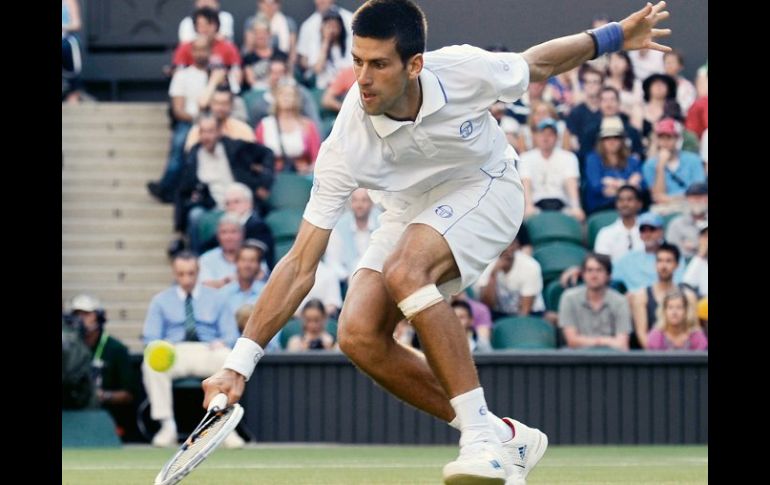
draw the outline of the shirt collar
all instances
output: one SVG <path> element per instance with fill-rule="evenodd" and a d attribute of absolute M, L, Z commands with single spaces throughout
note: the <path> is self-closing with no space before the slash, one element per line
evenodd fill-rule
<path fill-rule="evenodd" d="M 185 301 L 187 296 L 186 292 L 179 285 L 175 285 L 176 294 L 180 300 Z M 200 285 L 196 285 L 193 289 L 192 293 L 193 299 L 197 299 L 200 294 Z"/>
<path fill-rule="evenodd" d="M 395 132 L 399 128 L 404 125 L 411 124 L 417 125 L 421 122 L 423 118 L 432 114 L 439 110 L 447 103 L 448 99 L 440 79 L 431 71 L 424 67 L 419 75 L 422 91 L 422 105 L 414 122 L 410 121 L 398 121 L 384 115 L 369 116 L 373 126 L 380 138 L 384 138 Z"/>

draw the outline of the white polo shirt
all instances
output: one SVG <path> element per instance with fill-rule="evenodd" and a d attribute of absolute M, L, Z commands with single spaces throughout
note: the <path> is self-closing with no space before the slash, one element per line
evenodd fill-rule
<path fill-rule="evenodd" d="M 467 44 L 424 53 L 425 65 L 419 77 L 423 94 L 423 102 L 415 121 L 396 121 L 384 115 L 368 116 L 361 106 L 358 84 L 354 84 L 348 93 L 330 135 L 322 145 L 316 163 L 312 193 L 303 217 L 313 225 L 326 229 L 332 229 L 342 213 L 349 195 L 358 187 L 368 188 L 375 203 L 397 191 L 402 202 L 418 196 L 446 181 L 483 170 L 496 171 L 502 161 L 518 157 L 488 109 L 497 99 L 507 102 L 515 101 L 526 91 L 529 81 L 529 66 L 520 54 L 512 53 L 492 53 Z"/>
<path fill-rule="evenodd" d="M 595 241 L 594 250 L 597 253 L 608 255 L 613 263 L 629 252 L 634 251 L 643 251 L 645 247 L 643 242 L 640 237 L 638 221 L 631 229 L 626 228 L 622 221 L 619 217 L 615 222 L 602 228 L 598 233 Z"/>

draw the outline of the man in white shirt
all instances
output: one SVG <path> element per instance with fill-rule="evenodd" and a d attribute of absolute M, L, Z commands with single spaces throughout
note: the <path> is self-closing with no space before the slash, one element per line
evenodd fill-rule
<path fill-rule="evenodd" d="M 372 233 L 379 227 L 378 218 L 381 212 L 375 208 L 365 188 L 358 188 L 352 194 L 350 200 L 351 209 L 342 216 L 332 232 L 326 252 L 326 262 L 333 271 L 340 282 L 347 284 L 348 279 L 354 272 L 362 255 L 366 252 Z"/>
<path fill-rule="evenodd" d="M 639 251 L 644 249 L 644 244 L 640 236 L 637 216 L 642 207 L 642 195 L 635 186 L 625 185 L 618 189 L 615 205 L 618 213 L 618 219 L 613 223 L 604 227 L 598 232 L 594 245 L 594 253 L 609 255 L 613 263 L 630 251 Z"/>
<path fill-rule="evenodd" d="M 558 131 L 556 121 L 550 118 L 546 118 L 537 125 L 534 137 L 535 148 L 523 154 L 519 166 L 519 170 L 524 189 L 526 203 L 525 218 L 533 215 L 542 210 L 561 210 L 582 222 L 585 218 L 580 204 L 579 187 L 580 175 L 579 171 L 578 160 L 574 153 L 562 149 L 556 146 Z"/>
<path fill-rule="evenodd" d="M 517 156 L 487 108 L 498 99 L 510 103 L 521 97 L 529 85 L 574 68 L 594 56 L 613 50 L 651 47 L 668 50 L 652 40 L 671 31 L 651 28 L 667 16 L 664 2 L 646 6 L 619 23 L 608 24 L 603 31 L 577 34 L 537 45 L 522 53 L 492 53 L 465 44 L 425 53 L 426 20 L 421 10 L 410 0 L 371 0 L 358 9 L 353 22 L 353 59 L 357 82 L 349 91 L 334 125 L 317 158 L 313 188 L 294 245 L 274 270 L 242 335 L 221 371 L 205 381 L 204 407 L 219 393 L 226 393 L 230 402 L 238 401 L 268 341 L 284 326 L 312 286 L 315 271 L 350 194 L 357 188 L 366 187 L 386 211 L 352 279 L 338 325 L 339 348 L 363 371 L 401 399 L 461 429 L 459 458 L 443 467 L 444 483 L 522 483 L 547 449 L 546 435 L 510 418 L 498 418 L 487 407 L 463 329 L 445 298 L 470 286 L 515 237 L 524 214 L 524 191 L 514 165 Z M 423 357 L 392 339 L 395 326 L 404 316 L 416 327 L 424 353 Z"/>
<path fill-rule="evenodd" d="M 219 0 L 194 0 L 194 10 L 206 7 L 211 8 L 217 11 L 220 23 L 220 26 L 218 34 L 230 41 L 233 41 L 234 31 L 234 22 L 232 14 L 223 10 L 222 12 Z M 197 35 L 195 29 L 192 16 L 187 16 L 180 22 L 178 30 L 178 38 L 180 44 L 194 40 Z"/>

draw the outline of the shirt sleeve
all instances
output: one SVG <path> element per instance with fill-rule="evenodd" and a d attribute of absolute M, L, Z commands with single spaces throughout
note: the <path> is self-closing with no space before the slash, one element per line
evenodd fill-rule
<path fill-rule="evenodd" d="M 620 297 L 616 310 L 616 320 L 615 325 L 616 331 L 616 335 L 626 335 L 630 333 L 632 329 L 630 310 L 629 305 L 626 299 L 623 295 L 618 294 Z"/>
<path fill-rule="evenodd" d="M 559 327 L 576 326 L 578 321 L 575 317 L 576 312 L 575 311 L 574 306 L 577 302 L 576 298 L 569 297 L 565 292 L 559 303 L 558 316 L 558 323 Z M 568 296 L 567 299 L 563 296 Z"/>
<path fill-rule="evenodd" d="M 520 290 L 521 296 L 527 297 L 532 296 L 536 296 L 542 292 L 543 288 L 542 272 L 539 263 L 533 259 L 528 266 L 526 273 L 526 277 Z"/>
<path fill-rule="evenodd" d="M 483 60 L 486 64 L 489 75 L 489 81 L 497 93 L 497 99 L 506 102 L 513 102 L 520 98 L 528 88 L 530 75 L 529 65 L 524 58 L 520 54 L 507 52 L 501 53 L 494 53 L 479 49 L 481 55 L 478 57 Z"/>
<path fill-rule="evenodd" d="M 332 229 L 343 213 L 347 199 L 358 186 L 347 165 L 342 150 L 335 142 L 327 139 L 321 146 L 316 162 L 310 199 L 304 211 L 303 218 L 315 226 L 325 229 Z"/>
<path fill-rule="evenodd" d="M 565 167 L 565 176 L 571 178 L 576 178 L 580 181 L 580 174 L 578 160 L 575 154 L 569 151 L 564 150 L 566 160 Z"/>
<path fill-rule="evenodd" d="M 145 345 L 146 345 L 155 340 L 161 339 L 163 336 L 163 319 L 160 302 L 160 295 L 156 295 L 152 300 L 146 316 L 142 335 Z"/>
<path fill-rule="evenodd" d="M 177 71 L 172 77 L 169 88 L 169 96 L 172 97 L 185 96 L 184 83 L 181 75 L 183 71 Z"/>

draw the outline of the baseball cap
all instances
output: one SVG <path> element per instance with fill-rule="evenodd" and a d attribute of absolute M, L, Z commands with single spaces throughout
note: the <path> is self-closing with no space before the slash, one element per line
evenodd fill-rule
<path fill-rule="evenodd" d="M 663 218 L 659 215 L 651 212 L 646 212 L 639 216 L 638 221 L 639 227 L 646 226 L 650 226 L 656 228 L 662 228 L 664 224 Z"/>
<path fill-rule="evenodd" d="M 79 311 L 92 312 L 96 311 L 102 307 L 98 299 L 90 295 L 86 294 L 80 294 L 73 298 L 71 306 L 71 311 Z"/>
<path fill-rule="evenodd" d="M 690 185 L 687 189 L 685 193 L 686 196 L 695 195 L 708 195 L 708 187 L 706 183 L 701 182 L 697 182 Z"/>
<path fill-rule="evenodd" d="M 600 131 L 599 136 L 600 138 L 613 137 L 621 137 L 625 135 L 624 125 L 620 117 L 616 116 L 610 116 L 602 119 Z"/>
<path fill-rule="evenodd" d="M 656 123 L 655 128 L 655 133 L 658 135 L 664 135 L 679 136 L 679 130 L 675 120 L 672 118 L 664 118 Z"/>
<path fill-rule="evenodd" d="M 555 131 L 554 132 L 558 133 L 557 123 L 554 119 L 550 118 L 546 118 L 544 119 L 538 123 L 537 127 L 537 131 L 541 131 L 545 129 L 546 128 L 550 128 Z"/>
<path fill-rule="evenodd" d="M 706 230 L 708 229 L 708 220 L 701 220 L 703 221 L 698 221 L 696 222 L 696 226 L 699 232 L 701 233 Z"/>

